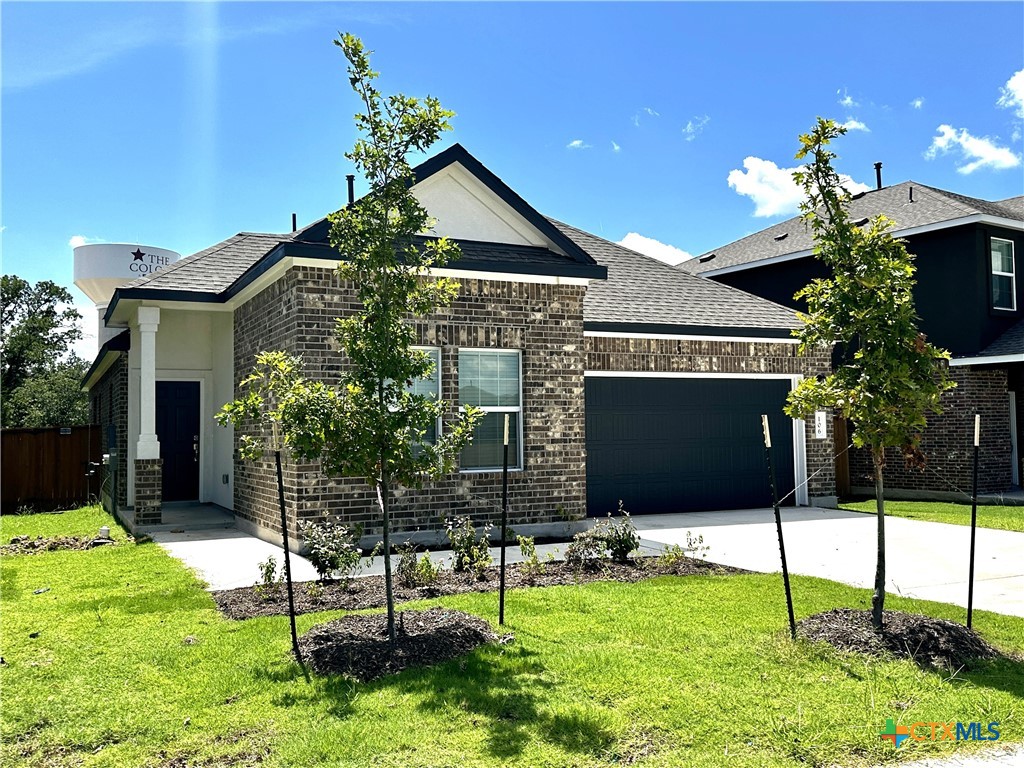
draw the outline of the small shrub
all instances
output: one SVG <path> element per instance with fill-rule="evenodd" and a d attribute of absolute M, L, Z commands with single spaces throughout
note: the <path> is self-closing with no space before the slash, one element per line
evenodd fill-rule
<path fill-rule="evenodd" d="M 396 570 L 396 577 L 401 585 L 412 588 L 433 585 L 437 581 L 441 567 L 433 563 L 428 549 L 422 556 L 417 556 L 417 548 L 414 542 L 410 540 L 395 548 L 399 554 L 399 560 Z"/>
<path fill-rule="evenodd" d="M 456 572 L 473 572 L 479 580 L 483 578 L 492 561 L 489 551 L 489 534 L 492 527 L 488 524 L 484 526 L 481 536 L 477 539 L 476 529 L 468 517 L 458 517 L 446 521 L 446 533 L 452 548 L 453 562 L 452 569 Z"/>
<path fill-rule="evenodd" d="M 316 569 L 321 581 L 331 578 L 338 571 L 346 582 L 357 576 L 361 568 L 361 553 L 357 543 L 361 533 L 358 529 L 353 531 L 343 525 L 329 523 L 304 522 L 300 524 L 300 531 L 304 542 L 308 550 L 307 557 Z"/>
<path fill-rule="evenodd" d="M 591 529 L 577 533 L 565 550 L 565 563 L 575 570 L 595 570 L 602 565 L 608 557 L 606 544 L 596 527 Z"/>
<path fill-rule="evenodd" d="M 694 537 L 690 531 L 686 531 L 686 545 L 675 544 L 667 545 L 658 558 L 658 564 L 667 569 L 674 569 L 681 565 L 685 560 L 694 558 L 696 556 L 703 559 L 710 547 L 703 544 L 703 535 Z"/>
<path fill-rule="evenodd" d="M 597 524 L 593 530 L 604 541 L 613 562 L 621 564 L 629 563 L 629 556 L 639 548 L 640 538 L 628 512 L 624 510 L 621 499 L 618 504 L 618 513 L 621 519 L 617 522 L 609 512 L 607 520 Z"/>
<path fill-rule="evenodd" d="M 309 582 L 306 589 L 308 597 L 315 603 L 319 603 L 323 598 L 325 590 L 323 584 L 320 582 Z"/>
<path fill-rule="evenodd" d="M 540 562 L 537 555 L 534 537 L 517 536 L 517 540 L 524 560 L 521 564 L 521 570 L 528 581 L 532 583 L 539 576 L 545 573 L 547 567 Z"/>
<path fill-rule="evenodd" d="M 258 564 L 258 568 L 260 573 L 260 579 L 255 586 L 254 590 L 259 597 L 264 600 L 269 599 L 277 593 L 279 585 L 276 560 L 274 556 L 270 555 L 267 560 Z"/>

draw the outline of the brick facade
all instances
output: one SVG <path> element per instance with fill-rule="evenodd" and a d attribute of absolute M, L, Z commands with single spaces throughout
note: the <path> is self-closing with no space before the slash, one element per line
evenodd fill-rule
<path fill-rule="evenodd" d="M 624 371 L 647 372 L 816 375 L 830 371 L 830 356 L 827 350 L 812 356 L 799 356 L 796 344 L 747 341 L 722 341 L 675 339 L 645 339 L 589 336 L 585 339 L 586 369 L 592 371 Z M 808 497 L 813 498 L 827 498 L 835 495 L 834 445 L 832 423 L 829 418 L 826 439 L 815 439 L 813 421 L 806 424 L 806 458 L 808 478 Z"/>
<path fill-rule="evenodd" d="M 908 469 L 898 449 L 887 449 L 883 483 L 886 491 L 907 491 L 920 493 L 951 494 L 962 499 L 970 496 L 973 480 L 973 441 L 975 414 L 980 413 L 982 426 L 979 456 L 979 493 L 1004 491 L 1011 485 L 1012 458 L 1007 369 L 952 367 L 948 370 L 957 387 L 942 396 L 944 411 L 941 415 L 929 415 L 927 428 L 922 437 L 921 447 L 928 464 L 922 469 Z M 873 492 L 874 478 L 872 459 L 868 450 L 853 450 L 850 459 L 851 486 Z"/>
<path fill-rule="evenodd" d="M 109 494 L 113 486 L 112 470 L 117 472 L 117 507 L 124 508 L 127 504 L 127 476 L 128 462 L 127 458 L 128 406 L 128 370 L 127 355 L 122 353 L 90 390 L 92 421 L 102 427 L 101 434 L 102 452 L 106 454 L 116 453 L 116 463 L 105 470 L 104 493 Z M 117 446 L 108 445 L 107 428 L 112 425 L 116 428 L 117 438 Z"/>
<path fill-rule="evenodd" d="M 586 287 L 464 279 L 457 299 L 450 308 L 415 323 L 420 344 L 441 347 L 441 395 L 450 405 L 449 418 L 454 417 L 458 402 L 458 348 L 489 348 L 522 351 L 523 470 L 510 473 L 509 487 L 512 524 L 553 522 L 582 517 L 585 513 L 583 298 Z M 339 281 L 331 269 L 297 267 L 235 311 L 235 382 L 249 374 L 257 352 L 276 348 L 302 357 L 306 376 L 336 382 L 344 361 L 333 334 L 335 318 L 358 310 L 355 288 Z M 498 520 L 501 488 L 501 472 L 457 473 L 419 490 L 398 489 L 394 502 L 394 530 L 438 529 L 446 517 L 458 514 L 471 516 L 478 522 Z M 322 478 L 317 465 L 286 460 L 283 471 L 289 519 L 319 519 L 333 514 L 373 535 L 381 531 L 373 490 L 361 480 Z M 269 530 L 280 532 L 276 485 L 271 458 L 260 462 L 237 462 L 235 473 L 235 514 Z M 236 430 L 237 440 L 245 430 Z"/>
<path fill-rule="evenodd" d="M 134 522 L 135 526 L 150 525 L 159 525 L 162 521 L 162 459 L 136 459 L 134 463 L 135 467 L 134 512 Z"/>

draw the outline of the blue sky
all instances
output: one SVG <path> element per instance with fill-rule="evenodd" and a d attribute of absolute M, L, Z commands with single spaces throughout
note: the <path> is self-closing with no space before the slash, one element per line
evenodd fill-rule
<path fill-rule="evenodd" d="M 681 255 L 658 244 L 697 255 L 794 214 L 797 202 L 789 178 L 798 137 L 820 114 L 852 126 L 837 146 L 839 169 L 858 184 L 874 185 L 873 161 L 883 161 L 886 184 L 910 179 L 976 197 L 1000 199 L 1024 193 L 1021 161 L 1024 83 L 1024 3 L 1006 3 L 415 3 L 340 4 L 328 3 L 4 3 L 2 7 L 2 98 L 3 270 L 32 280 L 49 279 L 71 286 L 72 240 L 135 242 L 191 253 L 241 231 L 288 231 L 293 210 L 303 225 L 343 203 L 346 152 L 355 138 L 351 117 L 358 107 L 344 76 L 344 57 L 330 42 L 339 30 L 355 32 L 373 52 L 382 91 L 437 96 L 458 116 L 436 150 L 458 141 L 540 211 L 617 242 L 633 233 L 658 242 L 626 241 L 673 259 Z"/>

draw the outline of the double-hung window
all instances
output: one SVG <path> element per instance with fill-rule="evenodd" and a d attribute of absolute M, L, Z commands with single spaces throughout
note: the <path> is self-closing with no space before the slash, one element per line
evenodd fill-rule
<path fill-rule="evenodd" d="M 991 240 L 992 308 L 1012 311 L 1016 309 L 1015 284 L 1014 244 L 1012 241 L 993 237 Z"/>
<path fill-rule="evenodd" d="M 507 413 L 509 420 L 509 468 L 521 468 L 522 422 L 521 358 L 519 350 L 460 349 L 458 362 L 460 406 L 474 405 L 485 412 L 475 427 L 473 441 L 461 452 L 460 465 L 462 470 L 479 471 L 501 469 L 503 464 L 504 422 Z"/>
<path fill-rule="evenodd" d="M 433 363 L 433 370 L 429 376 L 415 380 L 409 388 L 410 392 L 415 395 L 422 395 L 436 400 L 441 398 L 440 384 L 441 380 L 441 366 L 440 349 L 435 347 L 413 347 L 418 351 L 426 353 Z M 440 428 L 440 418 L 436 423 L 427 428 L 422 442 L 427 445 L 433 445 L 436 441 Z"/>

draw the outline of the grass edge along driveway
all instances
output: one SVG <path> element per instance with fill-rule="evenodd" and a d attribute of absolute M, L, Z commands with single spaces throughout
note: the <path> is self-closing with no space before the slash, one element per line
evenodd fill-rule
<path fill-rule="evenodd" d="M 0 762 L 6 765 L 164 766 L 200 765 L 405 766 L 614 766 L 718 766 L 862 765 L 974 749 L 979 744 L 924 741 L 906 744 L 897 752 L 878 736 L 889 716 L 898 722 L 1000 721 L 1003 742 L 1024 741 L 1024 664 L 1003 661 L 951 675 L 919 670 L 908 662 L 870 660 L 788 640 L 779 576 L 666 577 L 630 585 L 607 583 L 514 591 L 506 603 L 513 644 L 483 649 L 437 668 L 413 670 L 366 686 L 335 678 L 306 681 L 288 657 L 287 618 L 232 621 L 221 618 L 194 575 L 152 543 L 0 558 L 3 597 Z M 797 617 L 838 606 L 867 607 L 870 593 L 811 577 L 794 578 Z M 978 611 L 974 624 L 995 646 L 1018 653 L 1024 651 L 1024 620 Z M 496 623 L 496 595 L 484 593 L 427 602 L 467 610 Z M 891 597 L 886 606 L 962 621 L 962 608 Z M 341 613 L 299 616 L 300 631 Z"/>
<path fill-rule="evenodd" d="M 885 515 L 926 521 L 969 526 L 971 521 L 971 504 L 965 504 L 942 502 L 885 500 Z M 1024 506 L 978 505 L 977 510 L 977 527 L 1024 532 Z M 844 502 L 839 505 L 841 509 L 872 514 L 876 514 L 876 503 L 874 498 L 866 501 Z"/>

